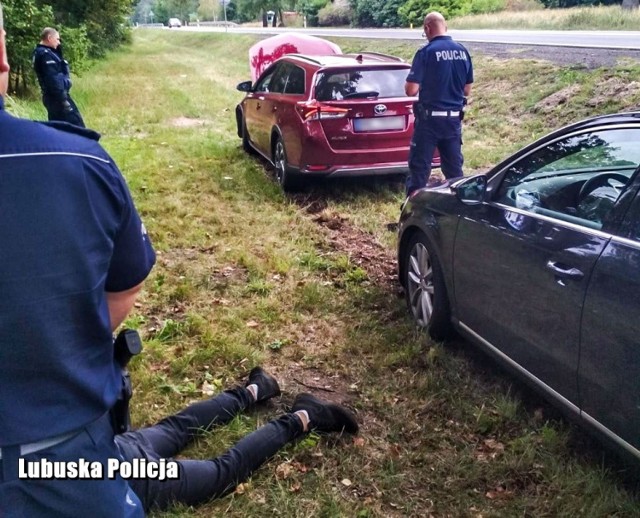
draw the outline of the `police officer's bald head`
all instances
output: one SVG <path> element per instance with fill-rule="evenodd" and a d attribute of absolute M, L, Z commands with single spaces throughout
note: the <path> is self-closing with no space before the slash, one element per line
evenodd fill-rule
<path fill-rule="evenodd" d="M 0 96 L 6 95 L 8 88 L 9 69 L 8 58 L 6 53 L 5 36 L 2 8 L 2 4 L 0 2 Z"/>
<path fill-rule="evenodd" d="M 430 40 L 435 37 L 440 36 L 445 34 L 447 30 L 446 22 L 444 16 L 440 13 L 436 11 L 432 11 L 425 16 L 424 23 L 424 31 L 429 41 Z"/>

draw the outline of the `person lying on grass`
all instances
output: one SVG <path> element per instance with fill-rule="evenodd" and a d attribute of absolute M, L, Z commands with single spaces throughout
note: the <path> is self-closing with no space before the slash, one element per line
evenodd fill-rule
<path fill-rule="evenodd" d="M 177 476 L 173 478 L 130 478 L 128 482 L 141 501 L 145 510 L 164 510 L 174 503 L 196 505 L 228 494 L 239 484 L 247 479 L 255 470 L 287 444 L 300 438 L 312 431 L 324 433 L 335 432 L 358 433 L 358 424 L 354 415 L 344 407 L 318 399 L 310 394 L 303 393 L 296 397 L 290 412 L 277 418 L 245 437 L 220 457 L 204 460 L 174 460 L 178 468 Z M 125 461 L 131 462 L 141 459 L 156 463 L 174 457 L 196 437 L 218 426 L 226 424 L 242 411 L 280 395 L 280 389 L 277 380 L 260 367 L 256 367 L 250 373 L 245 385 L 228 390 L 213 398 L 195 403 L 176 414 L 168 417 L 149 427 L 116 435 L 115 441 Z"/>

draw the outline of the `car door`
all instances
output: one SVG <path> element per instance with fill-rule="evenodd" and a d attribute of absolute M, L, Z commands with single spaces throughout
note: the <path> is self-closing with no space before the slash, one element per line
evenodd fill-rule
<path fill-rule="evenodd" d="M 479 337 L 528 371 L 535 381 L 553 388 L 549 393 L 572 404 L 577 413 L 579 404 L 577 376 L 581 313 L 589 278 L 596 262 L 609 243 L 611 237 L 601 228 L 615 219 L 617 196 L 594 211 L 592 193 L 585 197 L 581 191 L 591 178 L 607 173 L 614 175 L 608 188 L 619 194 L 629 180 L 638 162 L 630 142 L 628 130 L 602 129 L 574 133 L 544 144 L 511 163 L 492 176 L 490 201 L 469 209 L 460 220 L 456 237 L 453 262 L 456 315 L 463 329 Z"/>
<path fill-rule="evenodd" d="M 276 81 L 278 76 L 282 77 L 281 71 L 282 63 L 276 63 L 272 67 L 268 68 L 258 80 L 252 92 L 247 95 L 244 105 L 244 112 L 246 127 L 250 141 L 258 151 L 267 157 L 271 157 L 270 142 L 271 121 L 273 102 L 273 95 L 280 83 Z"/>
<path fill-rule="evenodd" d="M 306 75 L 304 69 L 300 67 L 290 63 L 285 86 L 276 109 L 274 124 L 278 126 L 283 136 L 288 163 L 299 168 L 302 151 L 303 131 L 301 118 L 296 111 L 297 103 L 303 100 L 305 96 L 306 84 Z"/>
<path fill-rule="evenodd" d="M 605 433 L 614 434 L 628 444 L 621 444 L 631 450 L 635 449 L 635 455 L 640 456 L 640 250 L 640 196 L 636 196 L 635 201 L 620 229 L 616 231 L 596 264 L 587 290 L 582 321 L 581 344 L 579 371 L 579 384 L 581 407 L 584 418 L 590 421 L 595 420 L 606 428 Z"/>

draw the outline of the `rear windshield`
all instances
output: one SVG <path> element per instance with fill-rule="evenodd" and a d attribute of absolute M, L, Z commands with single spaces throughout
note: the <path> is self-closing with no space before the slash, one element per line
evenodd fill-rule
<path fill-rule="evenodd" d="M 388 69 L 330 70 L 320 73 L 316 85 L 315 96 L 317 101 L 326 101 L 361 98 L 369 98 L 406 97 L 404 88 L 409 69 L 407 68 Z"/>

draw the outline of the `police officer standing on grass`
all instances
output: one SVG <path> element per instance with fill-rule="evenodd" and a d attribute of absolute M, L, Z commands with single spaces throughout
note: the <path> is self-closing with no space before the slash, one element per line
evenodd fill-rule
<path fill-rule="evenodd" d="M 41 40 L 32 53 L 33 64 L 42 92 L 43 103 L 47 110 L 49 121 L 64 121 L 78 126 L 85 127 L 84 122 L 76 105 L 69 93 L 72 84 L 71 82 L 68 62 L 63 57 L 59 33 L 55 29 L 47 27 L 41 32 Z"/>
<path fill-rule="evenodd" d="M 7 93 L 9 68 L 3 26 L 0 21 L 0 229 L 0 483 L 0 514 L 3 518 L 68 516 L 105 517 L 143 516 L 142 506 L 124 478 L 72 470 L 75 465 L 105 466 L 109 459 L 120 458 L 108 412 L 119 395 L 122 381 L 121 372 L 114 359 L 112 332 L 125 319 L 154 263 L 155 255 L 126 184 L 115 163 L 97 142 L 97 133 L 63 123 L 41 123 L 15 118 L 4 110 L 3 97 Z M 57 468 L 51 474 L 38 468 L 55 460 Z"/>
<path fill-rule="evenodd" d="M 444 17 L 436 11 L 429 13 L 424 20 L 424 33 L 429 43 L 416 53 L 405 86 L 406 94 L 410 96 L 418 95 L 419 99 L 414 105 L 415 125 L 410 151 L 409 162 L 410 175 L 407 180 L 406 191 L 408 196 L 416 190 L 426 186 L 431 172 L 431 162 L 436 146 L 440 152 L 442 172 L 447 180 L 462 176 L 463 155 L 461 149 L 461 124 L 466 97 L 470 95 L 473 78 L 473 69 L 470 55 L 466 49 L 446 35 L 447 27 Z"/>

